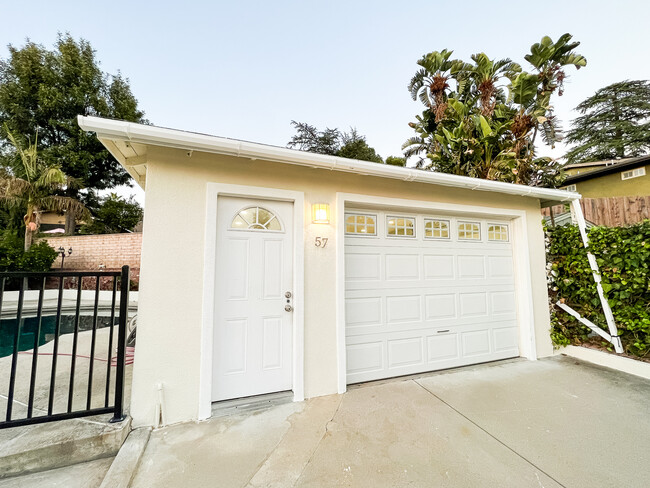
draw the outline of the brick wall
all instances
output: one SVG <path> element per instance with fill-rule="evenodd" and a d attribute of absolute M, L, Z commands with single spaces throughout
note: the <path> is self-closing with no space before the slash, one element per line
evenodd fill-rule
<path fill-rule="evenodd" d="M 132 267 L 132 276 L 137 269 L 139 275 L 142 233 L 122 233 L 118 234 L 49 237 L 41 239 L 47 241 L 49 245 L 55 249 L 62 247 L 66 249 L 66 256 L 63 269 L 74 270 L 95 270 L 100 269 L 111 270 L 118 269 L 125 265 Z M 61 260 L 59 256 L 52 266 L 57 270 L 61 265 Z M 67 251 L 71 246 L 73 250 L 72 255 L 67 255 Z"/>

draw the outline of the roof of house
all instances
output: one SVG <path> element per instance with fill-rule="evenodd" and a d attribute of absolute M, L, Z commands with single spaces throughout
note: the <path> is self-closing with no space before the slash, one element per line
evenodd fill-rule
<path fill-rule="evenodd" d="M 615 165 L 620 163 L 629 161 L 635 158 L 626 158 L 622 159 L 614 159 L 598 161 L 594 161 L 581 163 L 567 164 L 569 165 L 564 166 L 564 169 L 576 169 L 590 167 L 608 166 Z"/>
<path fill-rule="evenodd" d="M 475 190 L 501 193 L 536 198 L 546 205 L 556 202 L 565 202 L 581 198 L 578 193 L 562 190 L 534 187 L 409 168 L 406 168 L 296 150 L 275 146 L 203 134 L 103 118 L 79 115 L 77 121 L 83 130 L 95 132 L 100 140 L 117 160 L 123 165 L 140 186 L 143 186 L 146 178 L 147 146 L 152 145 L 180 149 L 190 153 L 196 151 L 270 161 L 365 175 Z"/>
<path fill-rule="evenodd" d="M 578 174 L 567 177 L 563 184 L 566 185 L 573 184 L 611 174 L 644 166 L 650 162 L 650 155 L 643 156 L 632 158 L 627 158 L 606 166 L 602 168 L 583 173 Z M 610 161 L 602 162 L 603 163 L 607 163 Z M 572 167 L 576 167 L 576 165 L 572 165 Z"/>
<path fill-rule="evenodd" d="M 552 225 L 553 220 L 555 222 L 555 226 L 559 226 L 570 225 L 574 224 L 571 212 L 564 212 L 559 214 L 554 215 L 553 219 L 549 216 L 545 216 L 544 220 L 547 225 Z M 596 224 L 585 219 L 585 224 L 587 229 L 593 228 Z"/>

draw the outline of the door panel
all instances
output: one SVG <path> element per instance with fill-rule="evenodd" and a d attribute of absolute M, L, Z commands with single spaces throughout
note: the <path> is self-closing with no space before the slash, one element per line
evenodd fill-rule
<path fill-rule="evenodd" d="M 292 386 L 292 312 L 285 311 L 285 292 L 292 292 L 293 208 L 292 203 L 219 196 L 217 208 L 217 264 L 216 283 L 212 401 L 249 396 L 278 391 L 290 390 Z"/>

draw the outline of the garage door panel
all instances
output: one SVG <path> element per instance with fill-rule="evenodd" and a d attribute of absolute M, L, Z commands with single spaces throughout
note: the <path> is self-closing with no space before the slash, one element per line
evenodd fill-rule
<path fill-rule="evenodd" d="M 463 254 L 457 256 L 457 267 L 458 277 L 461 279 L 484 279 L 486 275 L 485 266 L 485 256 L 479 255 L 471 255 Z"/>
<path fill-rule="evenodd" d="M 478 323 L 474 317 L 464 318 L 436 320 L 416 322 L 402 322 L 389 325 L 384 323 L 380 325 L 361 325 L 354 327 L 349 327 L 346 333 L 347 340 L 356 337 L 364 337 L 368 339 L 377 340 L 383 336 L 388 334 L 401 333 L 412 334 L 417 333 L 421 334 L 434 333 L 438 331 L 449 331 L 456 332 L 464 330 L 472 330 L 478 327 L 483 328 L 508 327 L 516 323 L 516 317 L 491 317 L 487 316 L 482 318 Z"/>
<path fill-rule="evenodd" d="M 424 268 L 424 279 L 429 280 L 453 280 L 455 277 L 455 271 L 454 256 L 442 254 L 437 255 L 431 254 L 426 254 L 423 256 Z"/>
<path fill-rule="evenodd" d="M 513 315 L 516 313 L 515 298 L 514 290 L 510 291 L 495 291 L 489 293 L 490 305 L 490 313 L 493 315 Z"/>
<path fill-rule="evenodd" d="M 410 322 L 421 322 L 422 318 L 421 310 L 422 306 L 421 295 L 408 295 L 406 296 L 388 296 L 386 299 L 386 323 L 390 325 L 391 324 Z"/>
<path fill-rule="evenodd" d="M 346 348 L 346 356 L 348 374 L 353 375 L 358 375 L 361 373 L 380 372 L 385 370 L 384 352 L 385 346 L 385 341 L 377 341 L 375 342 L 365 342 L 357 344 L 348 344 Z"/>
<path fill-rule="evenodd" d="M 401 368 L 405 366 L 412 366 L 424 364 L 424 338 L 420 336 L 403 339 L 398 339 L 387 341 L 387 357 L 388 361 L 387 368 L 390 369 Z"/>
<path fill-rule="evenodd" d="M 457 316 L 456 312 L 457 310 L 456 300 L 457 295 L 453 293 L 447 294 L 431 294 L 425 295 L 425 320 L 429 321 L 455 319 Z"/>
<path fill-rule="evenodd" d="M 493 336 L 494 350 L 499 352 L 510 351 L 518 351 L 518 330 L 516 326 L 498 328 L 492 329 Z"/>
<path fill-rule="evenodd" d="M 480 291 L 482 292 L 467 292 L 459 293 L 459 315 L 462 317 L 470 317 L 486 316 L 488 312 L 487 292 Z"/>
<path fill-rule="evenodd" d="M 388 282 L 392 281 L 411 280 L 420 280 L 420 269 L 419 254 L 385 254 L 385 274 L 384 279 Z"/>
<path fill-rule="evenodd" d="M 439 280 L 435 282 L 430 280 L 410 281 L 404 281 L 397 284 L 379 280 L 375 282 L 348 281 L 346 284 L 346 296 L 353 296 L 352 293 L 364 292 L 376 294 L 375 291 L 383 293 L 399 293 L 403 292 L 407 294 L 412 292 L 408 290 L 418 290 L 423 293 L 429 294 L 446 290 L 456 291 L 463 290 L 473 290 L 480 286 L 480 290 L 493 291 L 498 291 L 506 289 L 513 289 L 513 279 L 507 279 L 477 280 L 473 279 L 461 280 Z"/>
<path fill-rule="evenodd" d="M 385 237 L 385 213 L 375 210 L 379 224 L 376 237 L 345 236 L 346 288 L 346 336 L 349 383 L 447 368 L 518 356 L 518 329 L 516 315 L 512 246 L 510 242 L 492 242 L 487 240 L 487 220 L 463 217 L 462 221 L 479 222 L 481 226 L 481 241 L 461 241 L 457 240 L 457 221 L 455 217 L 437 217 L 450 221 L 450 239 L 424 238 L 424 220 L 432 216 L 409 213 L 409 217 L 416 217 L 416 238 Z"/>
<path fill-rule="evenodd" d="M 456 359 L 460 358 L 459 333 L 447 333 L 427 336 L 427 355 L 428 363 L 435 363 L 447 360 Z"/>
<path fill-rule="evenodd" d="M 346 298 L 346 323 L 348 328 L 365 327 L 375 325 L 381 325 L 382 321 L 382 297 L 379 296 L 375 297 Z"/>
<path fill-rule="evenodd" d="M 488 278 L 512 278 L 514 274 L 513 263 L 511 256 L 488 256 Z"/>
<path fill-rule="evenodd" d="M 474 356 L 485 355 L 490 353 L 490 335 L 489 330 L 482 329 L 480 330 L 475 330 L 461 333 L 461 348 L 463 357 L 468 358 Z"/>
<path fill-rule="evenodd" d="M 346 253 L 345 260 L 345 275 L 346 279 L 351 281 L 356 280 L 378 280 L 381 278 L 380 263 L 381 254 L 363 253 Z"/>

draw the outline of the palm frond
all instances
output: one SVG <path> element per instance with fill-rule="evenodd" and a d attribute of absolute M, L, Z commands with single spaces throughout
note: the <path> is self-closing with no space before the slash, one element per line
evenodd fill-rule
<path fill-rule="evenodd" d="M 15 177 L 10 177 L 5 179 L 0 180 L 0 195 L 4 197 L 10 198 L 32 193 L 34 192 L 34 188 L 31 182 L 21 178 Z"/>
<path fill-rule="evenodd" d="M 43 209 L 61 213 L 65 212 L 74 214 L 75 218 L 84 219 L 89 219 L 91 216 L 90 211 L 80 202 L 74 198 L 56 195 L 52 195 L 39 199 L 38 206 Z"/>
<path fill-rule="evenodd" d="M 58 189 L 64 186 L 67 180 L 66 176 L 61 169 L 57 166 L 50 166 L 45 168 L 44 168 L 37 180 L 35 185 L 45 188 Z"/>

